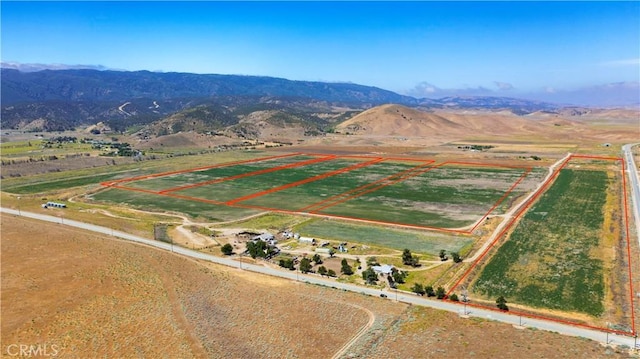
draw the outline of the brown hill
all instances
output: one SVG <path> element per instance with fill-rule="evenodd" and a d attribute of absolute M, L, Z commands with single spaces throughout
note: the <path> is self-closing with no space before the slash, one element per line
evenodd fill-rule
<path fill-rule="evenodd" d="M 629 138 L 629 132 L 625 133 L 618 128 L 607 129 L 602 127 L 596 128 L 589 124 L 561 114 L 556 114 L 552 116 L 544 116 L 540 114 L 521 116 L 508 111 L 462 110 L 420 110 L 392 104 L 379 106 L 368 110 L 340 124 L 335 128 L 338 132 L 350 134 L 369 136 L 387 136 L 413 138 L 426 138 L 444 141 L 466 139 L 490 138 L 496 140 L 514 138 L 523 138 L 553 140 L 566 140 L 570 138 L 579 138 L 583 140 L 614 139 L 624 141 Z"/>

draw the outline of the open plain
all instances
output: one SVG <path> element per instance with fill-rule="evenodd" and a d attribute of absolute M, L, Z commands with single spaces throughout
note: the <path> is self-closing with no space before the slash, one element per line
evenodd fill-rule
<path fill-rule="evenodd" d="M 47 344 L 56 348 L 57 357 L 68 358 L 104 356 L 149 357 L 303 358 L 312 356 L 329 358 L 338 353 L 343 357 L 382 358 L 406 356 L 421 357 L 440 357 L 516 355 L 522 358 L 627 358 L 630 354 L 625 350 L 603 346 L 592 341 L 541 331 L 516 329 L 512 326 L 484 320 L 459 318 L 455 314 L 390 302 L 377 298 L 279 279 L 191 260 L 172 254 L 83 231 L 9 215 L 2 215 L 2 332 L 3 356 L 8 356 L 5 349 L 12 344 Z"/>

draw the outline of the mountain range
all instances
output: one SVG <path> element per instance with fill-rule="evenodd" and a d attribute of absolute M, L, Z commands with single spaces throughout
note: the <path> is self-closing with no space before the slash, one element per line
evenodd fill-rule
<path fill-rule="evenodd" d="M 279 78 L 255 76 L 179 73 L 166 73 L 143 71 L 134 72 L 90 69 L 72 69 L 26 72 L 4 67 L 1 71 L 1 129 L 46 130 L 67 130 L 82 126 L 104 123 L 113 130 L 123 131 L 134 126 L 149 124 L 169 117 L 202 121 L 201 127 L 213 125 L 214 128 L 236 125 L 253 112 L 258 111 L 268 119 L 272 117 L 284 123 L 291 121 L 303 124 L 310 132 L 325 131 L 337 121 L 346 119 L 352 115 L 381 104 L 398 104 L 424 110 L 435 109 L 479 109 L 506 110 L 519 115 L 540 111 L 557 111 L 559 106 L 550 103 L 503 97 L 446 97 L 438 99 L 417 98 L 374 87 L 348 83 L 338 83 L 295 81 Z"/>

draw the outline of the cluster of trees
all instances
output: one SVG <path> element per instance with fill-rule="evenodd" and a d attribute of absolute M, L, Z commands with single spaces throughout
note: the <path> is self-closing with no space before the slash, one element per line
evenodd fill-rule
<path fill-rule="evenodd" d="M 462 262 L 462 258 L 459 254 L 458 252 L 450 252 L 450 254 L 454 262 L 454 263 L 458 263 Z M 441 261 L 447 261 L 448 259 L 447 253 L 444 249 L 440 251 L 439 256 Z"/>
<path fill-rule="evenodd" d="M 419 283 L 415 283 L 411 290 L 415 293 L 419 295 L 425 295 L 425 294 L 429 297 L 435 297 L 438 299 L 445 299 L 446 295 L 445 289 L 440 286 L 434 290 L 433 286 L 429 285 L 425 286 Z M 453 294 L 449 299 L 456 301 L 458 300 L 457 295 Z"/>
<path fill-rule="evenodd" d="M 266 242 L 258 240 L 259 241 L 249 241 L 246 246 L 248 254 L 254 259 L 257 258 L 270 258 L 277 253 L 276 248 L 267 244 Z"/>
<path fill-rule="evenodd" d="M 403 264 L 407 265 L 411 265 L 413 267 L 419 267 L 420 265 L 418 256 L 412 255 L 411 251 L 408 249 L 404 249 L 402 256 L 402 258 Z"/>
<path fill-rule="evenodd" d="M 285 259 L 280 259 L 279 262 L 279 266 L 291 270 L 295 270 L 295 266 L 294 261 L 292 258 L 287 258 Z"/>
<path fill-rule="evenodd" d="M 343 258 L 341 262 L 341 273 L 345 274 L 346 275 L 351 275 L 354 273 L 353 269 L 348 263 L 348 262 L 346 258 Z"/>
<path fill-rule="evenodd" d="M 320 266 L 317 271 L 321 276 L 325 276 L 326 275 L 330 277 L 335 277 L 337 276 L 336 272 L 332 269 L 328 269 L 324 266 Z"/>
<path fill-rule="evenodd" d="M 313 272 L 313 267 L 312 260 L 317 265 L 323 263 L 322 257 L 318 254 L 314 254 L 312 258 L 310 259 L 306 257 L 302 258 L 299 263 L 298 268 L 302 273 L 306 273 Z M 279 266 L 285 268 L 292 270 L 295 270 L 295 264 L 294 259 L 290 258 L 279 259 Z M 335 271 L 331 270 L 327 270 L 324 266 L 318 267 L 318 273 L 323 276 L 328 275 L 330 272 L 334 274 L 329 276 L 335 276 Z"/>
<path fill-rule="evenodd" d="M 396 288 L 397 284 L 401 284 L 405 283 L 406 276 L 408 275 L 408 272 L 402 271 L 400 271 L 395 268 L 394 267 L 391 274 L 387 276 L 388 283 L 391 288 Z"/>

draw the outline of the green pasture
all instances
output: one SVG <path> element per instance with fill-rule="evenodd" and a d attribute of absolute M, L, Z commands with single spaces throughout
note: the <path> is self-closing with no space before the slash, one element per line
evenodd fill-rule
<path fill-rule="evenodd" d="M 191 217 L 211 221 L 225 221 L 236 220 L 259 213 L 259 211 L 247 209 L 205 203 L 140 192 L 117 189 L 109 189 L 92 195 L 92 199 L 106 203 L 125 204 L 138 209 L 152 211 L 181 213 Z"/>
<path fill-rule="evenodd" d="M 5 159 L 11 159 L 31 157 L 38 158 L 44 156 L 49 156 L 53 155 L 62 156 L 69 154 L 82 153 L 93 153 L 98 152 L 88 143 L 66 143 L 55 143 L 50 146 L 52 147 L 43 148 L 45 141 L 41 139 L 33 139 L 35 140 L 6 142 L 0 144 L 0 158 Z"/>
<path fill-rule="evenodd" d="M 322 201 L 327 200 L 334 196 L 342 194 L 363 186 L 422 164 L 417 162 L 409 164 L 386 162 L 379 162 L 370 165 L 293 187 L 242 202 L 243 204 L 297 211 Z M 315 206 L 308 209 L 313 210 Z"/>
<path fill-rule="evenodd" d="M 500 167 L 478 168 L 469 166 L 457 167 L 447 165 L 426 172 L 414 177 L 383 187 L 377 190 L 321 210 L 320 213 L 388 222 L 443 228 L 457 228 L 473 224 L 489 211 L 505 194 L 509 189 L 524 173 L 524 169 L 498 168 Z M 517 187 L 511 197 L 522 193 Z M 499 206 L 498 212 L 504 208 Z"/>
<path fill-rule="evenodd" d="M 273 172 L 246 177 L 236 179 L 198 187 L 191 188 L 174 192 L 177 194 L 220 201 L 227 201 L 287 184 L 298 181 L 357 164 L 359 161 L 348 159 L 338 159 L 334 160 L 315 163 L 293 168 L 288 168 Z"/>
<path fill-rule="evenodd" d="M 317 157 L 303 156 L 288 157 L 237 164 L 223 165 L 219 167 L 196 171 L 192 171 L 166 176 L 142 180 L 127 182 L 126 186 L 131 187 L 159 191 L 176 187 L 229 177 L 280 166 L 313 159 Z"/>
<path fill-rule="evenodd" d="M 502 295 L 508 300 L 537 307 L 580 312 L 595 316 L 604 314 L 604 279 L 602 260 L 593 256 L 598 249 L 604 218 L 603 212 L 606 200 L 606 190 L 611 184 L 606 171 L 563 169 L 553 184 L 521 220 L 508 240 L 499 249 L 483 269 L 473 287 L 474 291 L 491 298 Z"/>
<path fill-rule="evenodd" d="M 401 251 L 407 248 L 413 252 L 425 254 L 436 257 L 442 249 L 456 252 L 460 251 L 466 246 L 472 243 L 473 239 L 469 237 L 442 233 L 432 233 L 408 230 L 393 229 L 380 226 L 349 223 L 336 220 L 311 220 L 294 227 L 294 230 L 304 236 L 332 240 L 354 242 L 390 248 Z"/>

